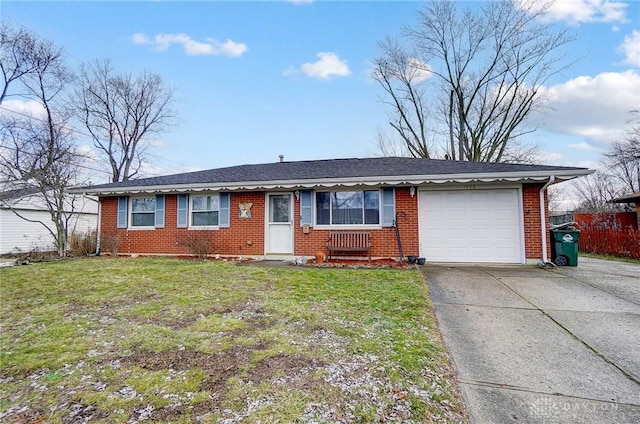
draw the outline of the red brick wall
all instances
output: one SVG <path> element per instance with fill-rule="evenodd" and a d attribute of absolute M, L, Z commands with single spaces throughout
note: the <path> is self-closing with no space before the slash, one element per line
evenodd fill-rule
<path fill-rule="evenodd" d="M 417 193 L 411 199 L 408 188 L 396 188 L 396 212 L 398 216 L 398 226 L 400 230 L 400 236 L 404 255 L 413 254 L 417 255 L 418 249 L 418 230 Z M 313 256 L 319 251 L 326 252 L 326 242 L 330 232 L 336 230 L 319 230 L 311 227 L 306 235 L 299 224 L 300 214 L 300 204 L 299 200 L 294 200 L 294 239 L 296 255 Z M 371 256 L 376 257 L 399 257 L 395 228 L 385 227 L 374 230 L 363 230 L 371 233 L 372 243 Z M 367 255 L 351 251 L 348 256 L 363 256 Z"/>
<path fill-rule="evenodd" d="M 192 230 L 176 227 L 177 213 L 177 195 L 167 195 L 165 209 L 165 227 L 151 230 L 116 229 L 117 209 L 117 197 L 101 198 L 102 210 L 101 231 L 106 234 L 117 232 L 120 237 L 120 254 L 188 254 L 188 250 L 179 243 L 181 238 L 200 231 L 210 235 L 214 247 L 213 252 L 225 255 L 263 255 L 265 248 L 265 195 L 262 191 L 255 193 L 231 193 L 231 214 L 230 227 L 217 230 Z M 399 215 L 398 222 L 404 254 L 418 254 L 418 234 L 417 193 L 412 199 L 407 188 L 398 188 L 396 192 L 396 211 Z M 294 198 L 294 216 L 293 220 L 294 236 L 294 255 L 314 256 L 318 250 L 324 251 L 330 230 L 317 230 L 311 227 L 308 234 L 304 234 L 303 229 L 299 224 L 300 214 L 300 201 Z M 372 256 L 393 257 L 399 256 L 395 228 L 386 228 L 370 230 L 372 237 Z M 237 204 L 241 202 L 253 202 L 251 220 L 240 220 L 238 216 Z"/>
<path fill-rule="evenodd" d="M 128 254 L 132 253 L 149 254 L 189 254 L 188 249 L 180 244 L 181 239 L 191 236 L 195 233 L 205 233 L 211 238 L 214 253 L 230 255 L 262 255 L 264 251 L 264 193 L 231 193 L 230 227 L 216 230 L 191 230 L 184 228 L 176 228 L 177 220 L 177 195 L 166 195 L 165 200 L 165 227 L 149 230 L 116 229 L 117 209 L 117 197 L 101 198 L 102 206 L 101 232 L 107 234 L 117 232 L 120 237 L 120 253 Z M 252 216 L 250 220 L 240 220 L 238 216 L 238 202 L 253 202 L 251 210 Z"/>
<path fill-rule="evenodd" d="M 166 195 L 165 228 L 152 230 L 140 230 L 116 229 L 117 197 L 102 198 L 101 229 L 103 233 L 119 233 L 121 242 L 120 253 L 161 254 L 188 254 L 187 249 L 179 244 L 179 239 L 197 231 L 202 231 L 210 235 L 214 248 L 213 252 L 225 255 L 263 255 L 265 248 L 265 192 L 254 193 L 231 193 L 230 228 L 222 228 L 218 230 L 193 230 L 176 228 L 176 214 L 177 195 Z M 396 211 L 398 215 L 398 223 L 404 255 L 417 255 L 419 251 L 418 226 L 417 193 L 411 198 L 408 188 L 396 188 Z M 542 184 L 523 184 L 523 213 L 525 220 L 525 253 L 527 259 L 541 258 L 539 194 Z M 300 201 L 294 198 L 294 209 L 293 222 L 295 255 L 314 256 L 318 250 L 325 251 L 326 241 L 331 230 L 319 230 L 311 227 L 307 235 L 299 225 L 300 213 Z M 372 257 L 399 257 L 395 228 L 384 227 L 380 229 L 370 230 L 372 237 Z M 253 202 L 251 220 L 239 220 L 237 204 L 241 202 Z M 548 223 L 547 197 L 545 192 L 545 218 Z M 547 249 L 550 256 L 549 236 L 547 232 Z"/>
<path fill-rule="evenodd" d="M 541 258 L 542 252 L 540 209 L 539 194 L 540 190 L 544 184 L 523 184 L 523 199 L 524 233 L 525 241 L 525 255 L 527 259 L 532 259 Z M 548 203 L 547 192 L 545 191 L 544 195 L 545 209 L 545 214 L 544 218 L 547 223 L 547 229 L 549 228 Z M 547 244 L 547 253 L 549 259 L 550 257 L 550 239 L 548 230 L 546 234 Z"/>

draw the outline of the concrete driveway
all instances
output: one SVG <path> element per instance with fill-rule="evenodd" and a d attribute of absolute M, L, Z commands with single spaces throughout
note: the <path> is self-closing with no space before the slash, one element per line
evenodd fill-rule
<path fill-rule="evenodd" d="M 581 258 L 579 267 L 550 270 L 520 266 L 460 266 L 430 265 L 422 268 L 427 280 L 440 328 L 456 369 L 460 388 L 473 423 L 640 423 L 640 265 Z"/>

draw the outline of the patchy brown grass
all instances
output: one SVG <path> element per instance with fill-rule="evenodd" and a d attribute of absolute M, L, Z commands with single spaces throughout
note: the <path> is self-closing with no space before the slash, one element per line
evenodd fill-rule
<path fill-rule="evenodd" d="M 415 270 L 371 269 L 239 267 L 229 262 L 204 262 L 169 259 L 92 259 L 53 262 L 0 270 L 1 320 L 0 421 L 9 423 L 152 422 L 252 423 L 265 422 L 463 422 L 467 420 L 436 327 L 423 278 Z"/>

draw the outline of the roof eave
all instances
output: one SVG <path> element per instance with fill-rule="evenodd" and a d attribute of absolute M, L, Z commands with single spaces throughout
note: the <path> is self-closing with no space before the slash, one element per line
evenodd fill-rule
<path fill-rule="evenodd" d="M 585 169 L 555 170 L 528 172 L 474 173 L 456 174 L 416 175 L 359 177 L 347 178 L 329 178 L 294 180 L 251 181 L 212 183 L 200 183 L 164 185 L 131 186 L 95 188 L 90 187 L 74 189 L 73 192 L 92 195 L 109 196 L 124 194 L 195 192 L 204 191 L 245 191 L 283 189 L 326 188 L 334 187 L 373 186 L 383 185 L 390 186 L 456 183 L 485 182 L 524 182 L 529 181 L 542 182 L 547 180 L 553 175 L 557 181 L 564 181 L 586 175 L 591 174 L 592 170 Z"/>
<path fill-rule="evenodd" d="M 610 203 L 639 203 L 640 201 L 640 193 L 633 193 L 628 195 L 619 197 L 614 199 L 610 200 Z"/>

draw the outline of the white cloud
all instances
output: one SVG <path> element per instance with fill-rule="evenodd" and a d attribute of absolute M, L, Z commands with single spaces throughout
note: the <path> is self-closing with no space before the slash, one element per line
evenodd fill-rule
<path fill-rule="evenodd" d="M 582 23 L 605 22 L 627 22 L 626 11 L 628 4 L 622 1 L 602 0 L 554 0 L 549 6 L 546 16 L 550 21 L 565 21 L 573 25 L 578 25 Z M 533 0 L 521 0 L 523 5 L 528 4 Z"/>
<path fill-rule="evenodd" d="M 147 35 L 143 33 L 136 33 L 132 35 L 131 39 L 134 44 L 142 45 L 151 43 L 151 41 Z"/>
<path fill-rule="evenodd" d="M 562 153 L 543 150 L 538 151 L 533 153 L 531 158 L 532 162 L 537 164 L 554 165 L 558 165 L 558 166 L 566 164 L 566 159 Z"/>
<path fill-rule="evenodd" d="M 145 141 L 146 144 L 153 147 L 163 147 L 167 144 L 162 140 L 158 139 L 150 139 Z"/>
<path fill-rule="evenodd" d="M 623 63 L 636 67 L 640 67 L 640 31 L 634 29 L 631 34 L 625 37 L 623 42 L 619 48 L 619 49 L 625 56 Z"/>
<path fill-rule="evenodd" d="M 409 61 L 409 69 L 406 71 L 412 73 L 413 81 L 418 83 L 426 80 L 430 78 L 433 74 L 430 66 L 426 63 L 416 58 L 411 58 Z"/>
<path fill-rule="evenodd" d="M 100 157 L 94 147 L 92 146 L 82 144 L 78 146 L 77 150 L 79 155 L 80 155 L 89 160 L 100 163 L 104 164 L 104 161 L 100 161 Z M 96 164 L 92 164 L 90 165 L 94 165 Z"/>
<path fill-rule="evenodd" d="M 585 142 L 581 142 L 583 143 L 579 143 L 569 144 L 569 147 L 573 149 L 579 150 L 583 150 L 592 151 L 596 150 L 593 146 Z"/>
<path fill-rule="evenodd" d="M 286 0 L 286 1 L 297 5 L 306 4 L 310 4 L 314 2 L 314 0 Z"/>
<path fill-rule="evenodd" d="M 156 51 L 166 51 L 174 44 L 181 45 L 185 53 L 190 56 L 205 55 L 217 55 L 233 57 L 242 56 L 248 49 L 247 45 L 243 43 L 238 43 L 228 39 L 224 42 L 211 38 L 206 38 L 204 42 L 194 40 L 188 35 L 184 33 L 166 34 L 158 34 L 152 39 L 144 33 L 136 33 L 132 35 L 131 40 L 134 44 L 143 45 L 151 45 Z"/>
<path fill-rule="evenodd" d="M 0 115 L 19 117 L 19 115 L 25 115 L 38 118 L 45 116 L 45 110 L 41 103 L 33 100 L 24 101 L 12 99 L 7 100 L 5 99 L 2 103 L 2 109 L 0 109 Z"/>
<path fill-rule="evenodd" d="M 547 105 L 550 109 L 545 112 L 544 116 L 538 116 L 538 129 L 551 133 L 578 136 L 583 137 L 585 142 L 597 148 L 605 147 L 610 142 L 620 136 L 624 130 L 630 117 L 629 112 L 637 108 L 640 103 L 640 73 L 630 70 L 619 73 L 610 72 L 600 74 L 594 77 L 582 76 L 548 88 L 542 94 L 548 96 Z"/>
<path fill-rule="evenodd" d="M 601 161 L 591 160 L 579 160 L 575 162 L 571 162 L 567 163 L 567 166 L 571 166 L 580 167 L 597 170 L 601 168 L 602 168 L 603 165 Z"/>
<path fill-rule="evenodd" d="M 285 75 L 293 75 L 299 72 L 301 72 L 310 77 L 320 79 L 328 79 L 334 76 L 347 76 L 351 74 L 351 72 L 346 62 L 342 60 L 334 52 L 321 52 L 316 55 L 319 59 L 318 61 L 301 65 L 300 69 L 291 68 L 284 72 Z"/>
<path fill-rule="evenodd" d="M 179 166 L 173 165 L 163 166 L 156 163 L 151 163 L 147 162 L 142 165 L 139 173 L 140 177 L 151 177 L 169 175 L 181 173 L 193 172 L 202 170 L 201 168 L 186 166 Z"/>

